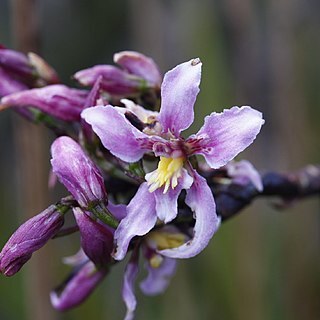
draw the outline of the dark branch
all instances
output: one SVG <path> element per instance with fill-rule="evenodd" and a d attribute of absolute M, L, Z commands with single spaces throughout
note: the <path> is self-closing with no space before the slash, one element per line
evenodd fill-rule
<path fill-rule="evenodd" d="M 283 202 L 283 207 L 295 200 L 299 200 L 309 196 L 320 194 L 320 165 L 309 165 L 304 168 L 294 173 L 285 173 L 269 172 L 262 174 L 262 179 L 264 188 L 263 192 L 258 192 L 252 184 L 250 184 L 243 186 L 231 183 L 227 184 L 216 183 L 215 181 L 223 175 L 224 171 L 213 171 L 210 175 L 206 174 L 209 184 L 214 194 L 217 207 L 217 211 L 224 221 L 239 213 L 242 209 L 251 203 L 256 197 L 278 197 Z"/>

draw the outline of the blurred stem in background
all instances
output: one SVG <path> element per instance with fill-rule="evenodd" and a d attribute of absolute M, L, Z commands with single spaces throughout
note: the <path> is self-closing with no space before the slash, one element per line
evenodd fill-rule
<path fill-rule="evenodd" d="M 24 221 L 44 209 L 49 203 L 47 187 L 48 171 L 48 131 L 43 127 L 37 126 L 12 113 L 14 131 L 15 151 L 18 162 L 18 178 L 17 193 L 19 200 L 20 219 Z M 25 301 L 27 313 L 27 318 L 31 320 L 57 320 L 49 303 L 48 294 L 50 287 L 51 280 L 50 259 L 50 247 L 34 256 L 26 270 L 25 285 Z M 38 53 L 40 49 L 40 33 L 38 0 L 11 0 L 12 36 L 14 41 L 15 49 L 25 52 L 34 52 Z"/>

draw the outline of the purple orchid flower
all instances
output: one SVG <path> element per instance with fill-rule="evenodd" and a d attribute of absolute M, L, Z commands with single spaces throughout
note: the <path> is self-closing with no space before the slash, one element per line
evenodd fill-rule
<path fill-rule="evenodd" d="M 78 82 L 85 86 L 93 86 L 99 77 L 102 77 L 101 84 L 102 89 L 112 95 L 119 96 L 125 96 L 137 93 L 146 88 L 159 88 L 161 81 L 161 75 L 157 66 L 152 59 L 140 53 L 132 51 L 123 51 L 114 55 L 114 62 L 121 66 L 123 70 L 115 66 L 109 65 L 99 65 L 86 69 L 77 72 L 74 77 Z"/>
<path fill-rule="evenodd" d="M 86 100 L 88 93 L 86 90 L 82 90 L 66 87 L 68 86 L 56 84 L 57 85 L 50 85 L 43 88 L 38 88 L 16 92 L 6 96 L 1 99 L 1 108 L 4 109 L 12 106 L 29 107 L 34 107 L 48 114 L 65 121 L 80 121 L 80 112 L 84 109 Z"/>
<path fill-rule="evenodd" d="M 177 260 L 162 255 L 158 252 L 160 250 L 178 247 L 186 240 L 186 236 L 175 227 L 167 225 L 151 232 L 143 238 L 140 246 L 142 250 L 145 261 L 144 265 L 148 272 L 147 276 L 140 284 L 140 288 L 145 295 L 153 296 L 163 293 L 168 286 L 176 270 Z M 122 297 L 126 305 L 127 309 L 125 320 L 130 320 L 134 318 L 134 312 L 137 305 L 137 301 L 135 295 L 135 281 L 138 275 L 139 267 L 138 262 L 139 250 L 138 246 L 136 246 L 126 267 L 124 276 L 124 280 L 122 290 Z"/>
<path fill-rule="evenodd" d="M 161 254 L 161 250 L 177 248 L 187 241 L 189 237 L 172 225 L 165 225 L 165 226 L 151 232 L 145 236 L 143 243 L 143 249 L 145 260 L 145 267 L 148 273 L 147 277 L 140 283 L 140 287 L 144 294 L 153 296 L 164 292 L 168 286 L 171 278 L 172 278 L 176 270 L 177 260 L 172 258 L 167 257 Z"/>
<path fill-rule="evenodd" d="M 134 198 L 130 202 L 127 209 L 127 215 L 120 223 L 115 233 L 116 250 L 113 258 L 119 260 L 123 259 L 126 253 L 131 239 L 136 235 L 141 236 L 147 234 L 154 226 L 158 218 L 167 224 L 176 217 L 178 212 L 177 203 L 178 197 L 183 188 L 187 192 L 186 203 L 192 210 L 196 219 L 192 238 L 182 245 L 176 248 L 161 250 L 162 255 L 173 258 L 189 258 L 195 256 L 204 249 L 219 226 L 220 220 L 217 216 L 213 195 L 205 179 L 198 174 L 192 167 L 188 159 L 191 155 L 201 154 L 211 168 L 218 168 L 224 165 L 251 144 L 259 132 L 264 121 L 261 113 L 247 106 L 240 107 L 234 107 L 221 113 L 213 113 L 205 118 L 205 122 L 201 129 L 195 134 L 186 139 L 180 136 L 181 132 L 189 127 L 195 118 L 193 109 L 199 89 L 201 74 L 201 61 L 197 58 L 181 64 L 165 74 L 161 89 L 162 104 L 158 116 L 147 130 L 140 131 L 127 120 L 124 114 L 112 106 L 99 106 L 87 109 L 82 112 L 82 116 L 92 127 L 95 132 L 100 138 L 103 145 L 115 156 L 126 162 L 135 162 L 142 158 L 145 152 L 151 152 L 160 157 L 158 168 L 145 176 L 147 182 L 142 183 Z"/>

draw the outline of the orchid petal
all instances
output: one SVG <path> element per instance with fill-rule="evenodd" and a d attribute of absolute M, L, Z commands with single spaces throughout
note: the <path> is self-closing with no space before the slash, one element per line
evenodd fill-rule
<path fill-rule="evenodd" d="M 193 59 L 179 65 L 165 74 L 161 89 L 161 96 L 162 100 L 161 104 L 161 108 L 159 116 L 159 120 L 165 133 L 169 131 L 177 137 L 180 135 L 180 132 L 188 128 L 192 123 L 194 119 L 194 111 L 193 109 L 196 98 L 199 91 L 199 86 L 201 78 L 201 66 L 202 64 L 199 59 Z"/>
<path fill-rule="evenodd" d="M 162 77 L 157 66 L 154 61 L 150 58 L 140 53 L 132 51 L 122 51 L 114 55 L 114 62 L 121 66 L 129 72 L 146 80 L 153 85 L 160 85 Z"/>
<path fill-rule="evenodd" d="M 126 267 L 124 275 L 124 281 L 122 291 L 122 297 L 126 305 L 127 309 L 126 315 L 124 320 L 132 320 L 134 317 L 134 312 L 136 308 L 137 301 L 135 296 L 134 289 L 135 282 L 138 272 L 138 254 L 135 252 L 133 252 L 132 256 L 129 262 Z"/>
<path fill-rule="evenodd" d="M 52 291 L 50 295 L 51 302 L 54 308 L 61 311 L 67 310 L 77 306 L 83 302 L 92 292 L 96 287 L 103 279 L 108 271 L 104 270 L 97 270 L 94 264 L 90 260 L 87 263 L 83 265 L 79 271 L 70 278 L 59 295 L 57 291 Z"/>
<path fill-rule="evenodd" d="M 127 207 L 127 215 L 120 223 L 114 234 L 116 248 L 113 256 L 117 260 L 122 260 L 125 256 L 129 246 L 131 239 L 135 236 L 142 236 L 149 232 L 153 228 L 156 223 L 157 217 L 155 209 L 155 199 L 153 194 L 148 191 L 147 183 L 143 183 L 139 188 L 136 194 Z"/>
<path fill-rule="evenodd" d="M 261 192 L 263 191 L 263 186 L 262 179 L 259 173 L 248 160 L 241 160 L 241 161 L 235 162 L 229 162 L 226 166 L 227 172 L 229 177 L 231 177 L 233 182 L 237 184 L 244 185 L 246 185 L 251 182 L 258 191 Z"/>
<path fill-rule="evenodd" d="M 122 109 L 121 112 L 124 113 L 128 110 L 135 114 L 142 122 L 147 123 L 149 117 L 156 118 L 158 117 L 159 113 L 155 111 L 153 111 L 146 109 L 141 106 L 136 104 L 132 101 L 128 99 L 121 99 L 121 104 L 122 102 L 125 106 L 125 108 L 120 108 L 116 110 Z"/>
<path fill-rule="evenodd" d="M 85 109 L 81 115 L 92 127 L 93 131 L 99 136 L 104 147 L 110 151 L 115 156 L 126 162 L 135 162 L 142 158 L 144 153 L 152 149 L 152 145 L 150 137 L 140 131 L 130 124 L 130 122 L 126 119 L 124 115 L 119 112 L 110 105 L 106 106 L 101 106 Z"/>
<path fill-rule="evenodd" d="M 127 212 L 126 211 L 126 205 L 122 204 L 114 204 L 110 201 L 108 201 L 107 209 L 108 207 L 108 209 L 117 220 L 121 220 L 125 217 Z"/>
<path fill-rule="evenodd" d="M 216 213 L 216 208 L 213 196 L 205 178 L 202 177 L 194 170 L 194 181 L 190 189 L 188 190 L 185 202 L 190 207 L 194 214 L 195 222 L 192 239 L 181 246 L 175 248 L 162 250 L 158 252 L 162 255 L 173 258 L 190 258 L 200 253 L 208 244 L 213 235 L 220 225 L 220 220 Z"/>
<path fill-rule="evenodd" d="M 148 271 L 147 277 L 140 283 L 140 287 L 143 293 L 150 296 L 159 294 L 164 292 L 168 286 L 176 270 L 177 260 L 165 257 L 164 256 L 163 260 L 158 268 L 154 268 L 148 263 L 146 263 L 146 267 Z"/>
<path fill-rule="evenodd" d="M 190 176 L 185 169 L 182 169 L 182 175 L 179 179 L 177 186 L 174 189 L 170 187 L 166 193 L 163 193 L 163 188 L 158 189 L 153 192 L 155 197 L 156 205 L 156 210 L 158 218 L 166 223 L 170 222 L 176 217 L 178 212 L 178 208 L 177 201 L 182 189 L 189 189 L 192 184 L 193 180 Z M 145 178 L 147 179 L 148 174 Z"/>
<path fill-rule="evenodd" d="M 202 154 L 211 168 L 218 168 L 224 165 L 235 157 L 239 153 L 249 146 L 254 140 L 259 132 L 264 122 L 261 113 L 247 106 L 240 107 L 242 108 L 236 107 L 226 110 L 222 113 L 213 113 L 205 118 L 205 122 L 204 124 L 197 134 L 192 136 L 186 140 L 186 144 L 191 146 L 191 154 Z"/>
<path fill-rule="evenodd" d="M 62 262 L 67 265 L 74 267 L 81 265 L 87 262 L 88 260 L 88 258 L 84 252 L 82 248 L 80 248 L 76 254 L 62 258 Z"/>

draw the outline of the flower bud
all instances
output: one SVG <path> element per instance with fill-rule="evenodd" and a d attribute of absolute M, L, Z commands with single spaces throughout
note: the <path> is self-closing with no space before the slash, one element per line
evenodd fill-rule
<path fill-rule="evenodd" d="M 93 86 L 99 77 L 102 77 L 101 88 L 107 92 L 113 95 L 119 96 L 123 96 L 133 94 L 139 92 L 140 89 L 145 86 L 145 82 L 143 78 L 130 74 L 114 66 L 108 65 L 98 65 L 93 67 L 79 71 L 73 77 L 80 83 L 85 86 Z"/>
<path fill-rule="evenodd" d="M 76 221 L 79 227 L 81 238 L 81 246 L 83 250 L 90 260 L 95 263 L 96 266 L 106 266 L 110 263 L 111 257 L 111 253 L 113 249 L 113 234 L 109 228 L 102 225 L 98 222 L 93 220 L 89 215 L 80 208 L 74 208 L 73 210 Z"/>
<path fill-rule="evenodd" d="M 28 53 L 28 55 L 29 61 L 33 68 L 37 77 L 46 84 L 54 84 L 59 83 L 59 79 L 57 74 L 55 70 L 42 58 L 36 54 L 31 52 L 32 53 Z"/>
<path fill-rule="evenodd" d="M 27 221 L 18 228 L 5 245 L 0 254 L 0 269 L 3 274 L 7 276 L 11 276 L 18 272 L 25 263 L 31 258 L 32 254 L 46 244 L 48 240 L 52 238 L 61 228 L 64 222 L 63 214 L 56 205 L 51 205 L 45 210 Z"/>
<path fill-rule="evenodd" d="M 88 94 L 84 105 L 84 109 L 93 106 L 100 104 L 104 105 L 108 104 L 108 102 L 103 100 L 100 94 L 101 88 L 102 78 L 103 77 L 99 76 Z M 82 133 L 82 134 L 81 138 L 85 140 L 85 143 L 94 143 L 95 138 L 95 134 L 92 129 L 91 125 L 89 125 L 82 117 L 80 121 L 80 122 Z"/>
<path fill-rule="evenodd" d="M 10 72 L 16 76 L 20 76 L 22 78 L 27 78 L 31 79 L 33 76 L 33 70 L 28 58 L 25 54 L 22 53 L 17 51 L 4 48 L 0 48 L 0 66 L 6 70 Z"/>
<path fill-rule="evenodd" d="M 122 51 L 114 55 L 114 62 L 116 63 L 131 74 L 138 76 L 146 80 L 150 86 L 161 86 L 162 77 L 158 68 L 154 61 L 150 58 L 140 53 L 133 51 Z"/>
<path fill-rule="evenodd" d="M 14 93 L 4 97 L 1 101 L 2 108 L 14 106 L 28 107 L 32 106 L 48 114 L 56 117 L 62 120 L 69 121 L 80 121 L 80 114 L 84 107 L 87 95 L 87 91 L 83 90 L 75 89 L 62 85 L 50 85 L 42 88 L 32 89 Z"/>
<path fill-rule="evenodd" d="M 34 53 L 28 53 L 28 55 L 14 50 L 7 49 L 0 45 L 0 67 L 11 73 L 12 77 L 18 77 L 22 82 L 31 85 L 40 86 L 50 84 L 54 84 L 59 82 L 58 76 L 55 70 L 41 57 Z"/>
<path fill-rule="evenodd" d="M 92 292 L 96 287 L 103 279 L 107 273 L 107 269 L 97 270 L 95 266 L 91 261 L 87 261 L 77 272 L 65 282 L 62 290 L 59 288 L 51 292 L 50 296 L 51 302 L 54 308 L 61 311 L 67 310 L 77 306 L 83 302 Z"/>
<path fill-rule="evenodd" d="M 15 79 L 6 71 L 2 68 L 0 66 L 0 97 L 2 97 L 19 91 L 26 90 L 28 87 L 26 85 L 19 81 Z"/>
<path fill-rule="evenodd" d="M 84 152 L 79 144 L 69 137 L 63 136 L 55 140 L 51 148 L 52 158 L 51 162 L 53 171 L 57 176 L 60 181 L 74 197 L 81 207 L 88 208 L 93 206 L 98 203 L 106 200 L 106 193 L 104 184 L 104 180 L 98 168 L 88 156 Z"/>

